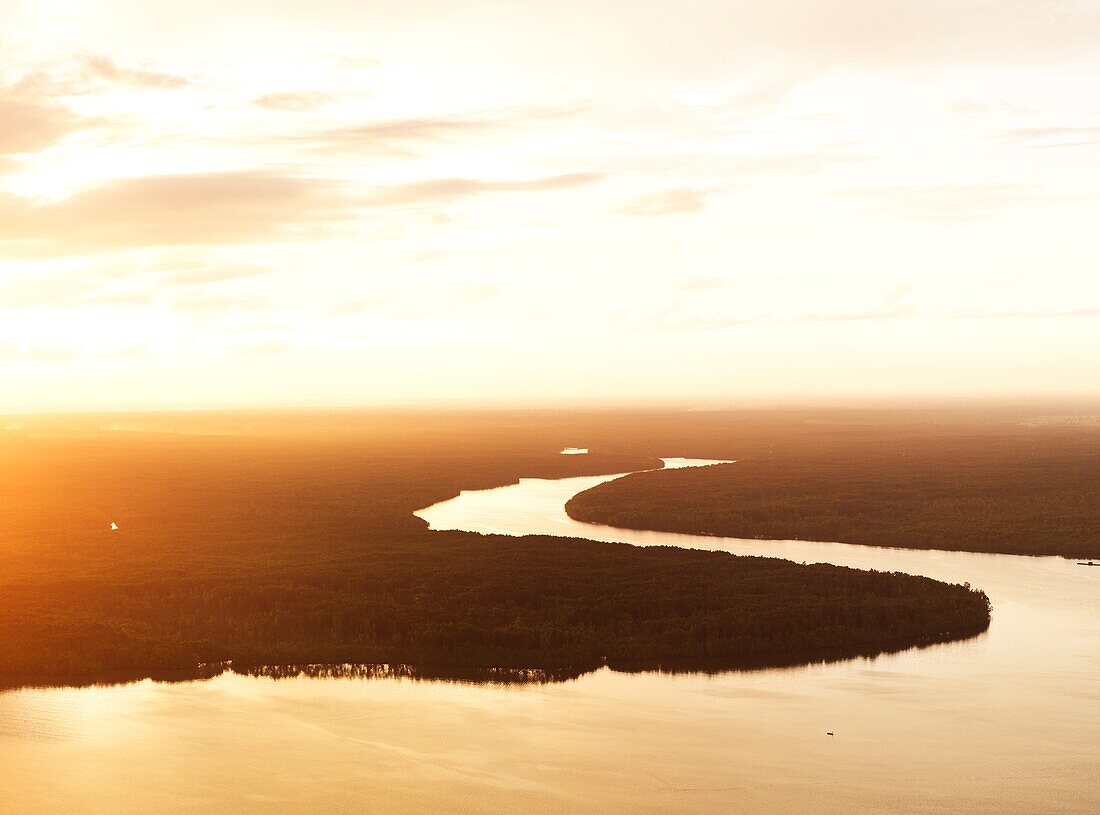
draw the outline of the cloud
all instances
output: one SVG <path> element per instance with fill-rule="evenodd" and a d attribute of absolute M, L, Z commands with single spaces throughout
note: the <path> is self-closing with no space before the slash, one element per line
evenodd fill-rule
<path fill-rule="evenodd" d="M 97 275 L 67 271 L 63 272 L 23 274 L 0 278 L 0 307 L 16 309 L 20 308 L 63 305 L 85 302 L 94 297 L 107 282 Z"/>
<path fill-rule="evenodd" d="M 226 244 L 255 240 L 293 237 L 312 225 L 352 217 L 352 202 L 336 182 L 282 175 L 264 170 L 186 175 L 154 176 L 111 181 L 83 191 L 56 203 L 38 203 L 26 198 L 0 193 L 0 256 L 51 256 L 146 246 Z"/>
<path fill-rule="evenodd" d="M 654 81 L 731 75 L 753 60 L 766 59 L 768 65 L 877 66 L 940 66 L 988 64 L 1047 69 L 1077 61 L 1093 64 L 1100 23 L 1100 9 L 1090 0 L 1017 0 L 1008 3 L 983 0 L 850 0 L 829 3 L 818 0 L 722 0 L 683 0 L 672 15 L 665 3 L 585 2 L 565 0 L 491 4 L 472 14 L 466 4 L 433 0 L 411 3 L 340 0 L 308 4 L 251 0 L 197 0 L 185 25 L 200 38 L 211 26 L 243 31 L 254 25 L 273 8 L 301 7 L 291 23 L 298 38 L 308 43 L 328 31 L 333 44 L 383 24 L 389 41 L 377 43 L 388 65 L 402 52 L 391 47 L 403 40 L 446 57 L 449 49 L 486 57 L 494 52 L 506 59 L 514 78 L 532 75 L 535 70 L 553 71 L 563 86 L 588 74 L 591 80 L 638 76 Z"/>
<path fill-rule="evenodd" d="M 787 101 L 804 80 L 802 76 L 783 76 L 760 84 L 750 89 L 737 94 L 730 101 L 730 106 L 742 114 L 749 114 L 776 109 Z"/>
<path fill-rule="evenodd" d="M 1092 319 L 1100 316 L 1100 308 L 1085 307 L 1081 308 L 1034 310 L 991 310 L 978 308 L 928 311 L 919 309 L 912 303 L 912 291 L 907 287 L 900 287 L 885 297 L 880 306 L 860 310 L 829 312 L 734 314 L 715 312 L 703 313 L 686 311 L 677 304 L 648 315 L 621 312 L 613 318 L 614 323 L 627 330 L 661 330 L 674 331 L 719 330 L 747 326 L 770 325 L 822 325 L 902 320 Z"/>
<path fill-rule="evenodd" d="M 459 177 L 434 179 L 394 186 L 381 190 L 364 200 L 364 204 L 371 206 L 389 206 L 410 205 L 439 202 L 488 193 L 505 192 L 546 191 L 564 189 L 600 182 L 605 176 L 600 173 L 572 173 L 526 180 L 501 180 L 491 181 Z"/>
<path fill-rule="evenodd" d="M 844 191 L 838 194 L 862 201 L 868 211 L 894 216 L 906 217 L 937 223 L 956 223 L 992 217 L 1005 212 L 1076 200 L 1076 196 L 1055 194 L 1038 185 L 1009 183 L 980 183 L 965 185 L 949 185 L 918 187 L 881 187 Z"/>
<path fill-rule="evenodd" d="M 841 322 L 851 322 L 883 318 L 882 314 L 875 311 L 830 314 L 808 313 L 794 315 L 760 314 L 734 314 L 718 312 L 704 312 L 686 311 L 676 304 L 654 313 L 646 314 L 619 312 L 611 318 L 613 324 L 624 330 L 693 331 L 720 330 L 746 326 Z"/>
<path fill-rule="evenodd" d="M 912 305 L 914 298 L 914 292 L 912 288 L 908 286 L 899 286 L 887 295 L 879 309 L 884 313 L 894 315 L 904 312 L 909 314 L 912 309 Z"/>
<path fill-rule="evenodd" d="M 863 161 L 866 157 L 839 152 L 816 152 L 771 154 L 751 156 L 740 156 L 723 162 L 722 166 L 727 174 L 735 176 L 762 174 L 777 174 L 801 176 L 815 175 L 832 168 Z"/>
<path fill-rule="evenodd" d="M 638 216 L 657 216 L 700 211 L 704 206 L 707 193 L 694 188 L 676 188 L 636 199 L 617 211 L 623 214 Z"/>
<path fill-rule="evenodd" d="M 325 130 L 303 137 L 316 149 L 338 153 L 374 153 L 404 155 L 414 155 L 408 144 L 438 143 L 473 134 L 479 134 L 532 121 L 557 118 L 574 115 L 581 108 L 574 106 L 557 108 L 523 110 L 501 113 L 426 116 L 384 120 Z"/>
<path fill-rule="evenodd" d="M 481 130 L 499 124 L 502 120 L 494 118 L 437 116 L 431 117 L 410 118 L 387 120 L 326 131 L 324 135 L 333 140 L 389 139 L 427 139 L 434 140 L 458 133 Z"/>
<path fill-rule="evenodd" d="M 172 305 L 176 310 L 194 315 L 215 316 L 229 312 L 249 312 L 261 309 L 267 305 L 267 301 L 259 297 L 253 296 L 246 296 L 210 295 L 194 293 L 190 293 L 173 298 Z"/>
<path fill-rule="evenodd" d="M 376 153 L 398 155 L 415 155 L 407 143 L 440 142 L 467 134 L 484 132 L 499 126 L 503 120 L 495 118 L 437 116 L 388 120 L 328 130 L 305 137 L 315 149 L 337 153 Z"/>
<path fill-rule="evenodd" d="M 296 112 L 303 112 L 316 109 L 329 103 L 334 99 L 333 95 L 322 92 L 284 92 L 282 93 L 269 93 L 253 99 L 253 104 L 260 107 L 275 111 Z"/>
<path fill-rule="evenodd" d="M 944 316 L 961 319 L 971 318 L 982 319 L 1017 319 L 1068 318 L 1072 319 L 1077 318 L 1091 319 L 1100 317 L 1100 308 L 1075 308 L 1073 309 L 1017 310 L 987 311 L 979 310 L 966 310 L 954 312 Z"/>
<path fill-rule="evenodd" d="M 352 194 L 342 182 L 284 175 L 266 170 L 182 175 L 156 176 L 116 180 L 95 186 L 57 202 L 41 202 L 0 192 L 0 257 L 36 257 L 59 256 L 151 246 L 197 246 L 317 236 L 337 222 L 355 219 L 359 208 L 427 204 L 492 193 L 559 190 L 594 183 L 604 178 L 598 173 L 574 173 L 525 180 L 433 179 L 382 188 L 371 194 Z M 216 271 L 206 281 L 222 277 Z M 197 273 L 195 282 L 203 282 L 203 275 Z"/>
<path fill-rule="evenodd" d="M 768 115 L 783 108 L 795 92 L 807 79 L 805 72 L 773 74 L 769 79 L 746 86 L 736 92 L 703 92 L 702 98 L 689 96 L 687 102 L 690 107 L 700 109 L 710 114 L 712 120 L 725 126 L 734 123 L 742 123 Z"/>
<path fill-rule="evenodd" d="M 698 276 L 683 280 L 677 286 L 678 289 L 685 291 L 715 291 L 727 287 L 731 285 L 728 279 L 720 277 L 710 277 Z"/>
<path fill-rule="evenodd" d="M 394 296 L 387 295 L 380 295 L 364 300 L 346 301 L 333 306 L 326 311 L 325 315 L 329 317 L 347 317 L 378 313 L 395 304 Z"/>
<path fill-rule="evenodd" d="M 268 338 L 235 344 L 229 347 L 229 352 L 235 355 L 246 356 L 277 355 L 285 353 L 292 349 L 293 345 L 290 341 L 284 338 Z"/>
<path fill-rule="evenodd" d="M 248 264 L 235 264 L 231 265 L 200 265 L 193 268 L 177 270 L 168 276 L 166 280 L 169 284 L 186 286 L 193 285 L 207 284 L 255 276 L 267 273 L 266 269 Z"/>
<path fill-rule="evenodd" d="M 162 285 L 181 286 L 186 292 L 189 287 L 261 275 L 269 270 L 249 264 L 233 263 L 220 264 L 205 260 L 169 260 L 153 264 L 130 265 L 117 263 L 84 265 L 81 269 L 56 271 L 36 271 L 0 278 L 0 308 L 42 308 L 104 306 L 141 306 L 153 303 Z M 212 295 L 186 293 L 179 296 L 185 310 L 202 311 L 225 304 L 224 298 L 208 302 Z"/>
<path fill-rule="evenodd" d="M 73 114 L 65 108 L 42 97 L 36 96 L 17 86 L 0 86 L 0 157 L 6 154 L 32 153 L 44 149 L 70 134 L 89 126 L 89 121 Z M 0 171 L 4 165 L 0 163 Z"/>
<path fill-rule="evenodd" d="M 888 291 L 877 306 L 853 311 L 822 312 L 734 314 L 720 311 L 703 312 L 685 309 L 677 302 L 653 314 L 645 315 L 618 314 L 614 321 L 625 328 L 655 328 L 659 330 L 711 330 L 760 325 L 798 325 L 865 322 L 926 316 L 959 316 L 954 314 L 927 315 L 920 312 L 914 303 L 914 293 L 911 287 L 902 285 Z M 729 286 L 729 281 L 722 278 L 693 278 L 678 286 L 681 290 L 710 291 Z"/>
<path fill-rule="evenodd" d="M 376 304 L 363 301 L 348 301 L 332 307 L 326 312 L 326 316 L 337 317 L 355 316 L 367 313 L 375 308 Z M 383 304 L 389 301 L 381 301 Z"/>
<path fill-rule="evenodd" d="M 93 292 L 75 301 L 82 304 L 97 305 L 109 305 L 113 306 L 124 305 L 146 305 L 152 303 L 154 299 L 153 294 L 147 291 L 122 291 L 118 292 Z"/>
<path fill-rule="evenodd" d="M 448 257 L 448 253 L 435 249 L 427 249 L 416 252 L 410 256 L 409 260 L 419 263 L 436 261 L 444 259 Z"/>
<path fill-rule="evenodd" d="M 487 283 L 474 283 L 462 285 L 455 288 L 454 292 L 458 297 L 471 302 L 486 302 L 495 298 L 501 294 L 504 290 L 504 286 L 498 283 L 485 282 Z"/>
<path fill-rule="evenodd" d="M 110 306 L 146 305 L 154 301 L 153 292 L 142 288 L 133 288 L 131 284 L 135 282 L 140 286 L 142 282 L 137 275 L 130 273 L 120 275 L 108 274 L 89 269 L 46 272 L 39 271 L 13 276 L 7 280 L 0 280 L 0 308 L 16 309 L 29 307 Z"/>
<path fill-rule="evenodd" d="M 56 363 L 69 362 L 82 356 L 80 350 L 68 345 L 26 344 L 22 344 L 11 342 L 0 342 L 0 362 L 15 362 L 30 361 L 38 363 Z"/>
<path fill-rule="evenodd" d="M 1021 128 L 1006 131 L 1003 135 L 1006 140 L 1016 142 L 1026 143 L 1030 146 L 1039 147 L 1061 147 L 1084 146 L 1100 143 L 1100 127 L 1092 127 L 1049 126 Z"/>
<path fill-rule="evenodd" d="M 106 56 L 98 55 L 84 55 L 81 60 L 85 81 L 99 80 L 143 89 L 170 88 L 180 88 L 191 83 L 183 77 L 147 68 L 134 68 L 122 67 Z"/>
<path fill-rule="evenodd" d="M 27 343 L 9 342 L 0 342 L 0 362 L 22 362 L 26 361 L 51 363 L 56 362 L 71 362 L 78 359 L 81 355 L 80 350 L 72 345 L 60 344 Z"/>
<path fill-rule="evenodd" d="M 949 102 L 946 106 L 947 111 L 954 114 L 965 116 L 996 114 L 1032 114 L 1035 110 L 1004 99 L 974 99 L 962 98 Z"/>
<path fill-rule="evenodd" d="M 69 362 L 82 356 L 80 350 L 71 346 L 58 346 L 38 345 L 23 349 L 26 357 L 36 362 Z"/>
<path fill-rule="evenodd" d="M 65 363 L 93 356 L 103 359 L 136 359 L 146 355 L 147 347 L 141 344 L 99 349 L 92 355 L 86 347 L 70 344 L 57 344 L 0 342 L 0 362 Z"/>
<path fill-rule="evenodd" d="M 896 0 L 886 5 L 880 0 L 849 0 L 843 3 L 823 3 L 812 0 L 783 0 L 765 9 L 750 0 L 741 0 L 726 5 L 711 24 L 698 48 L 716 47 L 720 36 L 734 29 L 741 40 L 764 52 L 779 52 L 796 59 L 859 67 L 878 66 L 985 64 L 1048 66 L 1081 58 L 1091 61 L 1100 27 L 1100 11 L 1095 4 L 1073 0 L 1046 0 L 1040 3 L 1013 3 L 1009 7 L 984 0 Z"/>

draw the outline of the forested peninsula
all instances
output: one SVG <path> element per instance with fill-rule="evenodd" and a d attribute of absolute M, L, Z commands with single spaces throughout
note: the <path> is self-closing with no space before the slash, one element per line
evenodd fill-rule
<path fill-rule="evenodd" d="M 704 661 L 744 667 L 867 654 L 972 636 L 989 625 L 988 599 L 979 591 L 922 578 L 711 552 L 540 537 L 522 538 L 431 531 L 411 512 L 467 489 L 507 484 L 522 476 L 554 477 L 620 472 L 659 465 L 652 457 L 625 450 L 564 457 L 556 452 L 602 429 L 608 439 L 628 439 L 619 418 L 599 416 L 586 426 L 545 416 L 400 414 L 273 416 L 56 418 L 49 426 L 11 424 L 0 443 L 0 684 L 69 683 L 197 672 L 199 666 L 232 661 L 235 669 L 273 672 L 269 666 L 326 663 L 398 663 L 428 666 L 434 675 L 534 669 L 565 677 L 605 664 L 626 669 Z"/>

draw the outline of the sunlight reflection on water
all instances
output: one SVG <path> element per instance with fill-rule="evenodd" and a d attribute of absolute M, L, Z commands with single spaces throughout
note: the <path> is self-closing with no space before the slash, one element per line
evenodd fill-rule
<path fill-rule="evenodd" d="M 76 689 L 30 689 L 0 694 L 0 812 L 103 813 L 225 811 L 330 813 L 334 811 L 455 812 L 803 813 L 810 812 L 1094 813 L 1100 810 L 1100 597 L 1100 572 L 1060 559 L 890 549 L 829 543 L 741 540 L 629 531 L 574 522 L 563 511 L 569 496 L 615 476 L 552 480 L 530 479 L 496 490 L 471 491 L 416 513 L 434 528 L 510 534 L 557 534 L 650 545 L 676 545 L 922 574 L 985 588 L 995 606 L 988 634 L 968 641 L 837 663 L 714 675 L 626 674 L 604 669 L 561 683 L 509 686 L 387 679 L 275 679 L 226 673 L 208 681 Z M 703 463 L 668 459 L 667 467 Z"/>

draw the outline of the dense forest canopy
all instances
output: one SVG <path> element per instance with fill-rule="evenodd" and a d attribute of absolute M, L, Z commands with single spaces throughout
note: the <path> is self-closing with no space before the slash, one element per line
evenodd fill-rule
<path fill-rule="evenodd" d="M 1100 558 L 1100 432 L 1088 427 L 1065 431 L 1050 430 L 1009 433 L 976 432 L 929 437 L 867 430 L 819 445 L 787 446 L 740 455 L 734 464 L 656 473 L 640 473 L 595 487 L 571 499 L 566 510 L 573 519 L 628 528 L 748 538 L 818 540 L 895 547 L 1092 558 Z"/>
<path fill-rule="evenodd" d="M 919 578 L 724 554 L 549 538 L 516 538 L 430 531 L 411 512 L 461 491 L 510 483 L 522 476 L 554 477 L 622 472 L 658 466 L 658 454 L 725 458 L 834 452 L 856 442 L 876 447 L 886 435 L 920 441 L 1043 433 L 1001 416 L 929 421 L 853 413 L 747 412 L 603 412 L 207 414 L 5 418 L 0 443 L 0 676 L 66 680 L 108 672 L 138 676 L 230 659 L 238 666 L 376 661 L 456 666 L 539 668 L 568 673 L 606 663 L 621 666 L 706 658 L 742 665 L 809 659 L 828 653 L 866 653 L 972 635 L 988 625 L 986 598 L 980 592 Z M 558 455 L 570 446 L 591 448 L 590 455 Z"/>

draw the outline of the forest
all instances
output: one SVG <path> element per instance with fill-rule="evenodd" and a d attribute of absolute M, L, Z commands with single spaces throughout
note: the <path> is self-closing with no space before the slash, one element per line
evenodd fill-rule
<path fill-rule="evenodd" d="M 1100 559 L 1100 432 L 1091 426 L 1071 431 L 951 432 L 938 436 L 873 428 L 819 444 L 783 445 L 750 451 L 732 463 L 696 469 L 638 473 L 588 490 L 568 501 L 567 513 L 576 520 L 628 528 L 746 538 L 833 541 L 876 546 Z"/>
<path fill-rule="evenodd" d="M 662 659 L 737 657 L 751 664 L 753 658 L 840 650 L 859 654 L 980 634 L 989 621 L 986 599 L 980 592 L 923 578 L 674 548 L 644 548 L 552 538 L 515 539 L 461 534 L 435 540 L 379 541 L 364 551 L 333 552 L 312 562 L 291 562 L 284 554 L 278 564 L 191 566 L 188 574 L 135 576 L 112 568 L 55 584 L 5 585 L 0 645 L 7 673 L 69 676 L 81 673 L 181 669 L 203 662 L 230 660 L 236 665 L 367 662 L 576 669 Z"/>
<path fill-rule="evenodd" d="M 714 456 L 821 437 L 834 447 L 836 428 L 806 430 L 804 416 L 738 413 L 718 417 L 676 413 L 574 414 L 517 411 L 451 414 L 383 412 L 4 418 L 0 459 L 0 683 L 69 682 L 194 671 L 198 665 L 232 661 L 235 670 L 273 670 L 271 666 L 378 663 L 428 666 L 439 673 L 540 670 L 544 676 L 567 676 L 605 664 L 621 669 L 704 662 L 748 667 L 892 650 L 977 635 L 988 627 L 990 610 L 984 593 L 923 578 L 694 550 L 647 548 L 563 538 L 522 538 L 430 531 L 411 512 L 465 490 L 507 484 L 522 476 L 556 477 L 623 472 L 659 466 L 655 455 L 699 455 L 707 445 Z M 559 456 L 566 446 L 591 447 L 589 456 Z"/>

